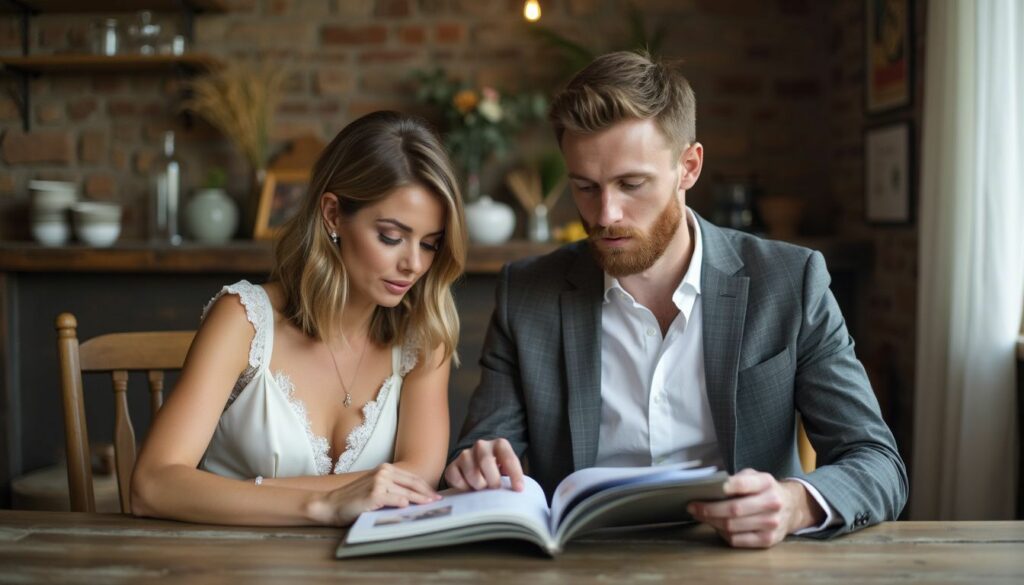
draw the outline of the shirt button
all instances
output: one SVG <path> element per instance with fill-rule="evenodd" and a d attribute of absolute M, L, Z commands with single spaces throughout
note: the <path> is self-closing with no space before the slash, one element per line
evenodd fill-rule
<path fill-rule="evenodd" d="M 656 335 L 657 331 L 653 328 L 649 328 L 645 331 L 647 335 L 652 337 Z"/>

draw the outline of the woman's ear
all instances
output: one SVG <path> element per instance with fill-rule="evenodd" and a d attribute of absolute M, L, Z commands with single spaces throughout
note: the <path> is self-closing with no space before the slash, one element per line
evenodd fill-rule
<path fill-rule="evenodd" d="M 322 216 L 328 233 L 336 233 L 341 225 L 342 214 L 337 196 L 330 192 L 325 192 L 321 195 L 320 202 L 320 207 Z"/>

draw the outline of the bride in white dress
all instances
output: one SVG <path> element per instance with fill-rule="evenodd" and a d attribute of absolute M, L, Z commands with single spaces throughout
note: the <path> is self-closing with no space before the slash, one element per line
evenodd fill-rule
<path fill-rule="evenodd" d="M 273 281 L 262 286 L 243 281 L 224 287 L 209 303 L 178 382 L 156 418 L 138 458 L 132 480 L 131 507 L 134 514 L 208 523 L 264 525 L 311 524 L 346 525 L 365 510 L 433 501 L 445 461 L 448 439 L 447 383 L 459 326 L 450 287 L 464 267 L 466 250 L 463 207 L 450 161 L 435 134 L 417 119 L 392 112 L 376 112 L 350 123 L 327 147 L 316 164 L 306 199 L 277 244 Z"/>

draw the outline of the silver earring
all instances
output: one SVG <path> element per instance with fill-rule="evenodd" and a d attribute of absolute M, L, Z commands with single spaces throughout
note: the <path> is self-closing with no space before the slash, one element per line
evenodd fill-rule
<path fill-rule="evenodd" d="M 330 237 L 331 242 L 336 246 L 338 246 L 340 242 L 340 239 L 337 233 L 337 232 L 332 230 Z"/>

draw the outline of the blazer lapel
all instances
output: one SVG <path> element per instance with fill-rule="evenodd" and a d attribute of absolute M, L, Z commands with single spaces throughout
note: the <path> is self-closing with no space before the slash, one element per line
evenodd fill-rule
<path fill-rule="evenodd" d="M 698 216 L 703 237 L 704 257 L 701 277 L 702 297 L 704 361 L 708 399 L 720 449 L 727 469 L 734 473 L 736 441 L 736 394 L 738 367 L 746 313 L 749 277 L 736 274 L 744 265 L 723 231 Z"/>
<path fill-rule="evenodd" d="M 574 470 L 593 466 L 596 459 L 599 435 L 602 402 L 600 382 L 601 360 L 601 306 L 603 287 L 602 273 L 583 243 L 578 249 L 578 259 L 568 273 L 566 278 L 574 287 L 562 292 L 560 299 L 568 410 Z"/>

